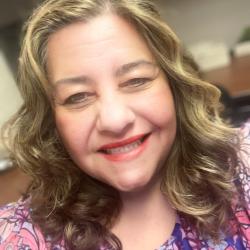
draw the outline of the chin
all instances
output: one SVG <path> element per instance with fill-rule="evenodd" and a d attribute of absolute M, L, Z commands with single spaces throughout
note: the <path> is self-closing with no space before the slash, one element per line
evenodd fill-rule
<path fill-rule="evenodd" d="M 121 180 L 114 185 L 114 189 L 115 188 L 120 192 L 137 192 L 143 190 L 149 184 L 150 180 L 149 178 L 140 178 L 136 179 L 131 179 Z"/>

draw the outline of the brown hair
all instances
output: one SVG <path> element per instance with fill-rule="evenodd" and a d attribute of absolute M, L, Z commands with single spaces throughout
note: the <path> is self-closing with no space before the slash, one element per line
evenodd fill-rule
<path fill-rule="evenodd" d="M 226 231 L 227 223 L 231 212 L 232 188 L 232 180 L 237 158 L 232 142 L 235 137 L 235 131 L 223 123 L 218 114 L 220 93 L 214 86 L 199 79 L 190 65 L 189 59 L 176 36 L 167 24 L 163 22 L 151 1 L 144 0 L 49 0 L 43 3 L 33 14 L 27 22 L 20 57 L 19 66 L 18 85 L 24 100 L 24 104 L 14 118 L 9 122 L 8 129 L 9 133 L 8 138 L 12 157 L 15 163 L 33 178 L 33 182 L 29 192 L 31 196 L 32 219 L 43 231 L 45 235 L 49 235 L 55 242 L 64 237 L 67 247 L 73 249 L 96 249 L 99 244 L 110 244 L 115 249 L 121 249 L 121 244 L 118 238 L 109 231 L 113 221 L 119 213 L 120 201 L 118 192 L 111 187 L 91 178 L 81 171 L 72 161 L 57 136 L 50 99 L 49 83 L 46 72 L 46 49 L 49 36 L 61 28 L 69 24 L 80 21 L 86 22 L 90 19 L 105 12 L 110 12 L 120 16 L 131 22 L 144 38 L 158 63 L 169 79 L 175 101 L 177 116 L 177 135 L 163 171 L 162 190 L 176 209 L 202 233 L 217 238 L 220 229 Z"/>

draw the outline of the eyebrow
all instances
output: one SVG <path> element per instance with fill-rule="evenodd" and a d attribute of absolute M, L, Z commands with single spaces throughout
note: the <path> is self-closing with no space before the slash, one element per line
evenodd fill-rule
<path fill-rule="evenodd" d="M 56 85 L 68 83 L 74 83 L 72 84 L 77 83 L 75 84 L 81 83 L 85 83 L 89 82 L 89 78 L 83 75 L 80 76 L 72 77 L 62 79 L 55 81 L 54 85 L 55 84 Z"/>
<path fill-rule="evenodd" d="M 120 77 L 118 76 L 122 76 L 128 73 L 134 69 L 141 66 L 149 66 L 156 67 L 156 64 L 149 61 L 143 60 L 140 60 L 125 64 L 118 68 L 115 73 L 115 76 Z M 72 83 L 79 84 L 79 83 L 86 84 L 90 82 L 90 80 L 87 76 L 83 75 L 80 75 L 80 76 L 65 78 L 58 80 L 54 82 L 55 87 L 61 84 L 70 83 L 68 84 Z"/>
<path fill-rule="evenodd" d="M 115 74 L 117 76 L 121 76 L 127 73 L 128 73 L 134 69 L 141 66 L 151 66 L 156 67 L 156 64 L 153 63 L 149 61 L 143 60 L 140 60 L 126 64 L 123 65 L 119 68 L 118 69 Z"/>

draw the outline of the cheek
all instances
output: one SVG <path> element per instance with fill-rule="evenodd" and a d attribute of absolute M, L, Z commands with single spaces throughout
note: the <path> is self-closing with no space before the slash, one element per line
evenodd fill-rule
<path fill-rule="evenodd" d="M 164 126 L 168 124 L 171 125 L 171 123 L 174 127 L 176 124 L 176 113 L 174 101 L 169 85 L 164 81 L 163 80 L 157 92 L 152 100 L 151 106 L 154 107 L 155 112 L 153 112 L 152 116 L 155 117 L 155 120 L 158 121 L 160 126 Z"/>
<path fill-rule="evenodd" d="M 88 135 L 90 134 L 91 126 L 91 121 L 87 119 L 84 119 L 85 115 L 75 114 L 70 113 L 61 111 L 60 110 L 55 112 L 55 119 L 57 130 L 62 141 L 64 145 L 69 153 L 74 153 L 72 152 L 80 150 L 82 151 L 85 147 L 86 148 L 88 140 Z"/>
<path fill-rule="evenodd" d="M 150 103 L 151 111 L 151 118 L 153 122 L 160 127 L 163 127 L 167 125 L 174 124 L 175 124 L 176 120 L 176 114 L 174 104 L 171 99 L 166 99 L 165 95 L 161 97 L 159 94 L 158 100 L 157 98 L 155 101 Z"/>
<path fill-rule="evenodd" d="M 162 128 L 166 127 L 167 126 L 171 126 L 175 127 L 176 125 L 176 114 L 174 102 L 171 92 L 166 83 L 162 86 L 162 87 L 155 90 L 154 91 L 143 98 L 137 99 L 139 100 L 137 104 L 140 106 L 140 112 L 143 113 L 144 118 L 145 118 L 157 127 Z"/>

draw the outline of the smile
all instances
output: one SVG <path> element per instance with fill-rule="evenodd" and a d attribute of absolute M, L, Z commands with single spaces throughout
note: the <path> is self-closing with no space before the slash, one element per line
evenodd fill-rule
<path fill-rule="evenodd" d="M 107 149 L 106 152 L 108 154 L 112 154 L 127 153 L 133 150 L 138 147 L 142 144 L 142 140 L 140 140 L 142 139 L 138 140 L 132 143 L 128 144 L 127 145 L 115 148 Z"/>
<path fill-rule="evenodd" d="M 142 134 L 144 135 L 140 135 L 132 137 L 123 141 L 104 145 L 97 151 L 103 154 L 107 159 L 114 161 L 130 160 L 134 158 L 140 154 L 144 149 L 145 148 L 146 142 L 150 134 Z"/>

